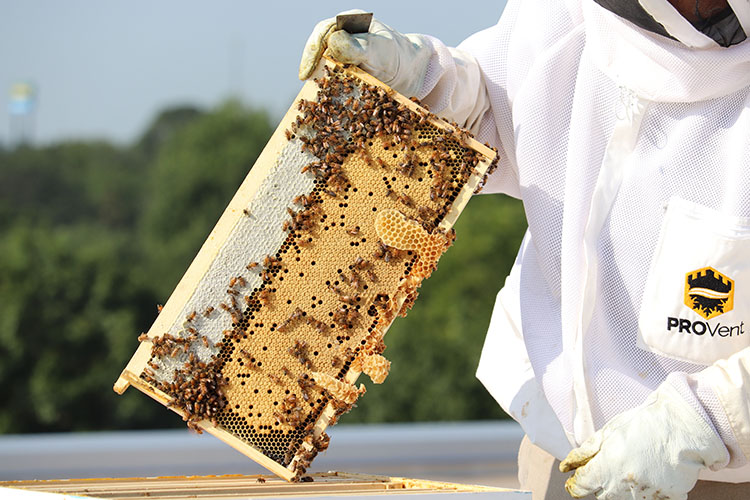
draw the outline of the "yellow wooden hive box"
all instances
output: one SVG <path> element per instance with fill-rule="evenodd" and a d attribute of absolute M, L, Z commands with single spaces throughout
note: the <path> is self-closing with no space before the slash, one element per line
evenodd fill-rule
<path fill-rule="evenodd" d="M 9 500 L 39 499 L 60 500 L 86 497 L 94 499 L 123 500 L 138 498 L 147 498 L 151 500 L 221 499 L 232 500 L 255 498 L 318 498 L 364 496 L 377 498 L 395 495 L 409 495 L 424 498 L 448 498 L 458 495 L 470 495 L 474 498 L 493 498 L 501 500 L 530 500 L 531 493 L 501 488 L 359 474 L 331 472 L 312 474 L 313 482 L 291 483 L 274 478 L 238 475 L 102 479 L 74 479 L 0 482 L 0 494 Z"/>

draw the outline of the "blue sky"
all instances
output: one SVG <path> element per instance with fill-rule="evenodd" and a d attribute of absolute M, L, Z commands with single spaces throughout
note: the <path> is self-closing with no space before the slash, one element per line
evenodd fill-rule
<path fill-rule="evenodd" d="M 234 94 L 248 104 L 268 109 L 276 120 L 288 108 L 301 85 L 297 77 L 299 58 L 306 39 L 317 21 L 353 7 L 373 11 L 380 20 L 403 32 L 429 33 L 454 46 L 472 33 L 497 22 L 505 1 L 478 0 L 463 10 L 457 2 L 445 3 L 446 8 L 433 1 L 327 1 L 323 2 L 211 0 L 134 0 L 128 1 L 76 0 L 54 1 L 32 0 L 0 0 L 0 143 L 7 144 L 9 137 L 8 95 L 14 82 L 31 81 L 38 89 L 38 104 L 34 118 L 34 141 L 40 145 L 67 139 L 105 139 L 126 144 L 139 136 L 158 110 L 171 105 L 190 104 L 209 107 Z"/>

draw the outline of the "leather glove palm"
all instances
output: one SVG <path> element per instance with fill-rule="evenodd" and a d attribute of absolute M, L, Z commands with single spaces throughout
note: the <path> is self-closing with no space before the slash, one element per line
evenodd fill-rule
<path fill-rule="evenodd" d="M 670 384 L 662 384 L 642 405 L 621 414 L 614 418 L 579 447 L 571 451 L 560 465 L 561 473 L 576 469 L 576 473 L 566 481 L 565 488 L 575 499 L 594 493 L 597 498 L 614 500 L 625 499 L 657 498 L 661 500 L 685 499 L 697 480 L 699 471 L 705 467 L 720 466 L 727 462 L 728 453 L 722 441 L 701 415 L 696 412 Z"/>
<path fill-rule="evenodd" d="M 342 30 L 336 30 L 336 17 L 319 22 L 309 37 L 304 49 L 299 72 L 300 79 L 307 79 L 315 69 L 323 53 L 327 50 L 327 54 L 339 62 L 357 65 L 398 92 L 408 96 L 415 96 L 421 88 L 424 77 L 432 52 L 429 42 L 421 35 L 404 35 L 373 18 L 369 33 L 350 34 Z M 361 13 L 365 11 L 353 10 L 341 13 Z"/>

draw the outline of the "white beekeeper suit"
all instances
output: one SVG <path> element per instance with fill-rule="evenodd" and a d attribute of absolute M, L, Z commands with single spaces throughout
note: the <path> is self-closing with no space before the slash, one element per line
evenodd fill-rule
<path fill-rule="evenodd" d="M 655 415 L 686 415 L 686 434 L 706 437 L 692 456 L 703 480 L 750 482 L 750 235 L 750 41 L 723 48 L 688 22 L 665 0 L 639 2 L 665 28 L 666 37 L 639 28 L 590 0 L 510 0 L 498 24 L 472 36 L 454 50 L 424 34 L 395 39 L 430 59 L 419 69 L 420 56 L 402 56 L 401 65 L 417 60 L 409 85 L 432 110 L 470 127 L 480 141 L 498 147 L 502 159 L 484 192 L 502 192 L 523 200 L 529 226 L 513 269 L 498 297 L 477 374 L 492 395 L 536 444 L 561 460 L 593 435 L 622 413 L 635 407 L 657 408 Z M 328 42 L 335 55 L 357 63 L 366 58 L 332 36 Z M 745 0 L 731 1 L 739 25 L 750 34 L 750 8 Z M 684 498 L 680 492 L 690 490 L 695 478 L 667 493 L 664 498 Z M 396 64 L 389 79 L 397 82 L 403 69 Z"/>

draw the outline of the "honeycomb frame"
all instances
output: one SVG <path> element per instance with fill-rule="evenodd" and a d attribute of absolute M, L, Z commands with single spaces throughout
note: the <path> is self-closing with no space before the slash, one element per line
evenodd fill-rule
<path fill-rule="evenodd" d="M 383 337 L 397 314 L 404 316 L 416 298 L 418 285 L 436 268 L 438 258 L 453 242 L 452 226 L 474 192 L 478 191 L 497 160 L 495 151 L 357 68 L 324 60 L 303 88 L 170 297 L 113 387 L 120 395 L 131 385 L 180 414 L 192 429 L 210 433 L 286 480 L 300 480 L 315 454 L 329 445 L 325 429 L 350 409 L 365 387 L 354 385 L 362 372 L 380 384 L 388 373 L 389 362 L 382 357 Z M 356 116 L 345 135 L 340 132 L 345 116 Z M 362 102 L 373 107 L 350 112 Z M 344 118 L 328 112 L 347 109 Z M 381 121 L 391 134 L 381 131 Z"/>

